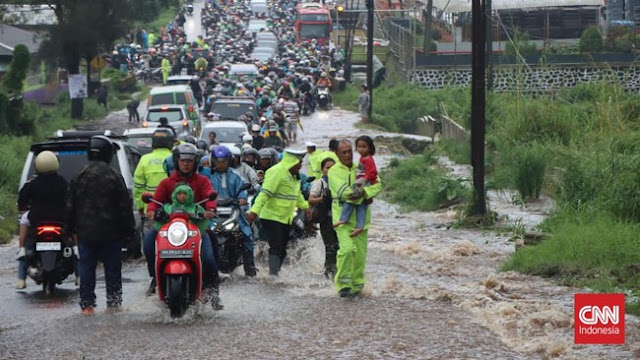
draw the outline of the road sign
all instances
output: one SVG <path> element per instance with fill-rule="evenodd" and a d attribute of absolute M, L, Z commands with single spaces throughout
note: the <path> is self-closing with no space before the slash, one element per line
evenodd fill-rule
<path fill-rule="evenodd" d="M 90 62 L 91 67 L 96 70 L 100 70 L 104 68 L 106 65 L 106 63 L 104 59 L 100 56 L 95 56 Z"/>

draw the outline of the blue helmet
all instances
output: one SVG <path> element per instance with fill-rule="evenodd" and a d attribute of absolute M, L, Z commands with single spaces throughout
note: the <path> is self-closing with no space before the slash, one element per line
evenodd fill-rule
<path fill-rule="evenodd" d="M 211 158 L 213 162 L 219 159 L 221 160 L 225 160 L 230 161 L 232 157 L 232 153 L 231 152 L 226 146 L 221 145 L 214 148 L 211 154 Z"/>

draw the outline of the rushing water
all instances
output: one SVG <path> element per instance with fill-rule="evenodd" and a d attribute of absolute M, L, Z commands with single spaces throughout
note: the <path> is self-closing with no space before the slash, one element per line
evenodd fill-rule
<path fill-rule="evenodd" d="M 126 263 L 123 269 L 124 285 L 123 312 L 112 316 L 104 315 L 104 280 L 98 277 L 98 313 L 90 318 L 79 316 L 78 295 L 71 278 L 62 284 L 54 298 L 46 298 L 30 279 L 26 291 L 16 292 L 12 288 L 15 278 L 14 243 L 0 249 L 0 358 L 84 358 L 171 359 L 181 356 L 192 359 L 199 358 L 319 359 L 336 358 L 396 359 L 403 358 L 471 358 L 522 359 L 551 357 L 574 358 L 639 358 L 638 320 L 627 315 L 627 346 L 573 346 L 573 293 L 583 290 L 558 286 L 547 280 L 511 272 L 501 273 L 496 269 L 515 249 L 508 236 L 487 232 L 446 228 L 457 217 L 454 211 L 402 213 L 393 205 L 375 199 L 367 265 L 367 285 L 362 298 L 346 301 L 337 297 L 331 283 L 323 277 L 324 248 L 319 236 L 301 241 L 277 280 L 269 277 L 266 263 L 258 260 L 259 274 L 255 279 L 245 279 L 240 269 L 221 285 L 221 297 L 226 310 L 215 313 L 208 304 L 192 307 L 183 319 L 171 319 L 167 308 L 154 297 L 144 296 L 148 281 L 143 261 Z M 337 109 L 303 118 L 304 131 L 299 142 L 314 141 L 324 148 L 332 137 L 354 139 L 360 134 L 378 135 L 382 133 L 354 129 L 358 114 Z M 502 216 L 531 228 L 541 221 L 553 204 L 548 199 L 522 207 L 512 204 L 510 192 L 490 193 L 491 207 Z M 121 130 L 129 126 L 124 110 L 97 125 Z M 442 161 L 457 176 L 467 176 L 468 168 Z M 382 149 L 376 159 L 381 165 L 396 155 Z"/>

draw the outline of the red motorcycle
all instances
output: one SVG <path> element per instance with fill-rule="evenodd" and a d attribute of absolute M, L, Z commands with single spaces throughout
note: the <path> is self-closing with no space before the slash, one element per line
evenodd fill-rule
<path fill-rule="evenodd" d="M 169 214 L 162 210 L 165 205 L 155 200 L 148 192 L 141 196 L 145 203 L 155 202 L 163 208 L 156 212 L 156 220 L 166 222 L 160 229 L 156 237 L 156 262 L 155 271 L 159 298 L 168 305 L 172 318 L 178 318 L 183 316 L 189 306 L 202 299 L 203 291 L 203 282 L 201 248 L 201 235 L 198 228 L 192 221 L 202 220 L 202 214 L 194 216 L 178 209 Z M 216 199 L 216 194 L 214 193 L 207 198 L 197 204 Z"/>

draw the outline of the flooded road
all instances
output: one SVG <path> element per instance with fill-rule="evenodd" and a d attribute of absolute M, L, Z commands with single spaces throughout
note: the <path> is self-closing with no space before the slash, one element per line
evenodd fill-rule
<path fill-rule="evenodd" d="M 14 260 L 15 244 L 0 248 L 0 358 L 141 358 L 209 357 L 277 359 L 312 358 L 360 358 L 383 359 L 412 358 L 484 358 L 516 359 L 545 358 L 556 355 L 562 358 L 632 359 L 638 357 L 638 321 L 627 315 L 627 346 L 573 346 L 572 296 L 578 289 L 555 286 L 552 282 L 515 273 L 498 273 L 497 268 L 515 248 L 507 236 L 486 232 L 447 229 L 446 225 L 455 220 L 455 212 L 421 213 L 398 213 L 395 206 L 376 200 L 372 208 L 374 221 L 370 234 L 366 296 L 353 300 L 338 299 L 330 282 L 323 277 L 324 250 L 320 236 L 302 241 L 297 250 L 298 256 L 285 266 L 278 280 L 269 278 L 266 263 L 258 261 L 259 275 L 254 279 L 244 279 L 241 270 L 221 285 L 221 297 L 226 310 L 215 313 L 209 305 L 192 308 L 184 319 L 172 320 L 166 307 L 154 297 L 145 297 L 148 280 L 143 261 L 127 262 L 123 267 L 124 289 L 123 313 L 105 315 L 104 280 L 98 277 L 98 315 L 88 318 L 80 316 L 77 291 L 71 278 L 64 283 L 54 299 L 45 298 L 39 287 L 29 280 L 25 292 L 12 290 L 16 275 Z M 303 118 L 304 131 L 299 142 L 314 141 L 324 148 L 331 137 L 350 138 L 375 132 L 354 129 L 353 124 L 358 118 L 357 114 L 339 109 Z M 506 201 L 495 206 L 500 212 L 509 213 L 511 207 L 533 220 L 546 210 L 544 203 L 529 205 L 530 209 L 519 209 Z M 115 113 L 102 123 L 117 129 L 127 128 L 126 117 Z M 394 155 L 382 150 L 379 157 L 382 161 Z"/>
<path fill-rule="evenodd" d="M 13 290 L 16 277 L 15 242 L 0 249 L 0 359 L 40 358 L 57 359 L 174 359 L 180 356 L 191 359 L 217 358 L 276 359 L 341 359 L 345 358 L 364 359 L 532 359 L 556 357 L 570 359 L 631 359 L 640 357 L 640 330 L 637 318 L 627 316 L 626 346 L 573 346 L 573 293 L 586 290 L 556 286 L 552 281 L 511 272 L 499 273 L 498 268 L 516 248 L 508 236 L 486 231 L 447 228 L 457 218 L 454 211 L 400 213 L 394 205 L 376 199 L 372 205 L 373 221 L 370 234 L 364 297 L 351 300 L 338 299 L 331 282 L 323 278 L 324 248 L 320 236 L 302 240 L 278 279 L 269 278 L 267 263 L 258 260 L 259 275 L 253 279 L 245 279 L 240 269 L 221 285 L 221 297 L 226 309 L 215 313 L 209 304 L 191 308 L 183 319 L 171 320 L 168 309 L 156 298 L 144 296 L 149 280 L 144 261 L 126 262 L 123 267 L 123 311 L 115 315 L 105 315 L 105 283 L 100 270 L 96 292 L 98 306 L 95 317 L 81 317 L 78 293 L 71 278 L 61 285 L 54 298 L 46 298 L 39 287 L 28 278 L 25 291 Z M 357 113 L 337 109 L 301 118 L 305 131 L 299 133 L 298 145 L 311 140 L 325 150 L 331 138 L 354 138 L 362 134 L 391 137 L 398 135 L 354 128 Z M 524 209 L 512 204 L 508 193 L 490 193 L 492 208 L 514 221 L 519 218 L 528 228 L 536 225 L 550 209 L 550 199 L 530 204 Z M 90 126 L 121 131 L 131 126 L 123 109 Z M 386 147 L 378 147 L 377 162 L 382 165 L 399 154 Z M 468 168 L 449 163 L 444 163 L 458 176 L 465 176 Z"/>

